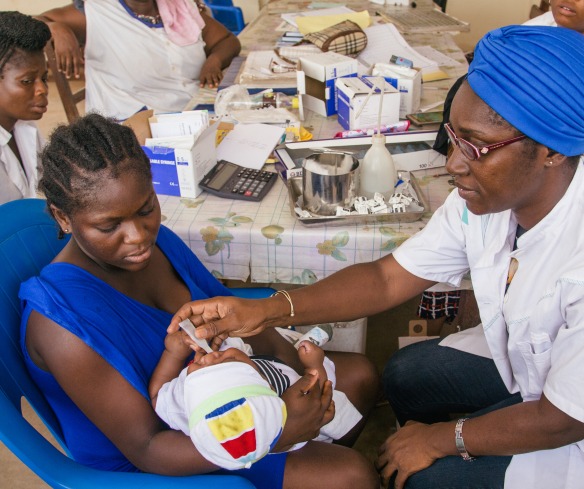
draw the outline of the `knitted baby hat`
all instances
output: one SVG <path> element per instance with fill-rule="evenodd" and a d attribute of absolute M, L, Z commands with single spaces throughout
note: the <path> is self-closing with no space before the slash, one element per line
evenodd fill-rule
<path fill-rule="evenodd" d="M 270 387 L 260 374 L 251 365 L 240 362 L 227 362 L 200 369 L 188 375 L 185 384 L 185 404 L 189 420 L 189 428 L 190 436 L 197 449 L 205 458 L 219 467 L 230 470 L 247 468 L 267 454 L 275 444 L 282 432 L 286 419 L 286 409 L 285 404 Z"/>

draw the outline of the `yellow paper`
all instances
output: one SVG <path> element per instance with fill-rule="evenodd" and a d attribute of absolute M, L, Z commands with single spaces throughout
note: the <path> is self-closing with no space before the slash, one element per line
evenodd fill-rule
<path fill-rule="evenodd" d="M 437 70 L 428 71 L 426 72 L 422 71 L 422 81 L 426 83 L 439 80 L 448 79 L 449 75 L 443 71 L 439 69 L 435 69 Z"/>
<path fill-rule="evenodd" d="M 362 11 L 362 12 L 321 16 L 300 16 L 295 19 L 298 26 L 299 31 L 304 35 L 322 30 L 326 28 L 347 20 L 350 20 L 354 22 L 364 29 L 370 25 L 370 16 L 368 11 Z"/>

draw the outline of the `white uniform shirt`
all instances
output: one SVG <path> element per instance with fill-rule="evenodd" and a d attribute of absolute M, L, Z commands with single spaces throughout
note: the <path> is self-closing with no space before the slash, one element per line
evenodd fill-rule
<path fill-rule="evenodd" d="M 556 27 L 557 25 L 554 18 L 551 10 L 547 12 L 523 23 L 523 25 L 552 26 Z"/>
<path fill-rule="evenodd" d="M 544 392 L 551 403 L 575 419 L 584 422 L 584 218 L 584 168 L 582 160 L 571 184 L 563 198 L 545 218 L 519 238 L 516 251 L 512 250 L 517 224 L 510 211 L 481 216 L 471 214 L 455 190 L 425 228 L 395 251 L 394 256 L 401 265 L 416 276 L 457 285 L 466 271 L 470 271 L 487 343 L 503 380 L 510 392 L 520 392 L 524 400 L 538 400 Z M 584 441 L 564 447 L 514 456 L 506 475 L 505 488 L 581 488 L 584 477 Z M 518 268 L 506 294 L 505 286 L 511 256 L 519 262 Z"/>
<path fill-rule="evenodd" d="M 13 132 L 22 162 L 22 166 L 14 153 L 8 145 L 13 135 L 0 126 L 0 204 L 14 200 L 25 198 L 33 198 L 37 195 L 36 191 L 41 165 L 38 155 L 43 145 L 43 140 L 34 121 L 17 121 L 14 128 Z"/>
<path fill-rule="evenodd" d="M 126 119 L 145 106 L 163 112 L 181 111 L 199 88 L 198 78 L 206 57 L 202 37 L 194 44 L 180 47 L 169 40 L 163 27 L 149 27 L 129 14 L 118 0 L 85 0 L 85 11 L 87 26 L 87 37 L 85 49 L 86 91 L 86 111 L 94 111 L 118 119 Z"/>

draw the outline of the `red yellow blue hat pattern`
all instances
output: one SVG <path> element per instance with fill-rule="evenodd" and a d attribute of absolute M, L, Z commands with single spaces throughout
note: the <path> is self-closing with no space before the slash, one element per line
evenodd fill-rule
<path fill-rule="evenodd" d="M 197 449 L 205 458 L 219 467 L 231 470 L 247 468 L 270 452 L 281 434 L 286 420 L 286 408 L 284 403 L 255 369 L 246 363 L 229 362 L 222 364 L 210 366 L 188 375 L 185 384 L 185 403 L 189 417 L 189 430 L 191 438 Z"/>

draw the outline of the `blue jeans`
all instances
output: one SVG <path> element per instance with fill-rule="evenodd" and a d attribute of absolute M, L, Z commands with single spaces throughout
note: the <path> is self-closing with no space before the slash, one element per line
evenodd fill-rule
<path fill-rule="evenodd" d="M 470 417 L 481 415 L 522 401 L 520 394 L 509 394 L 492 360 L 447 347 L 438 346 L 439 340 L 428 340 L 405 347 L 392 356 L 386 365 L 382 378 L 384 392 L 400 424 L 410 420 L 431 423 L 450 420 L 455 415 Z M 511 460 L 511 456 L 489 456 L 479 457 L 472 462 L 467 462 L 458 456 L 449 456 L 436 461 L 433 465 L 409 478 L 406 485 L 406 489 L 486 489 L 503 488 L 505 472 Z"/>

